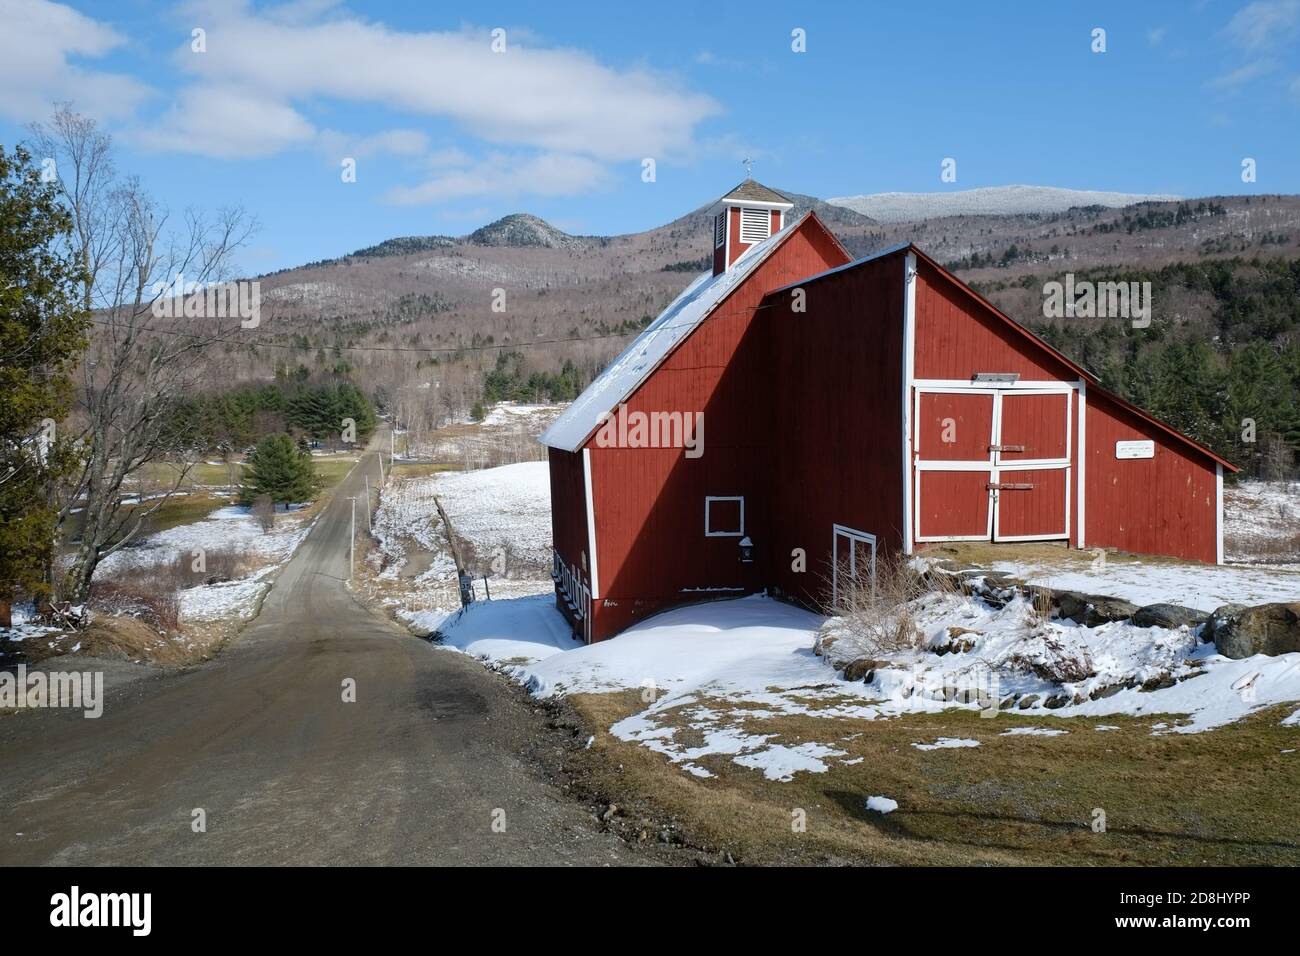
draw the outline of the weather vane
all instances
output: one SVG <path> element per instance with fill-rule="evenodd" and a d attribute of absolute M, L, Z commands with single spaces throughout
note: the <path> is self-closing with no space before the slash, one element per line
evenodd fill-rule
<path fill-rule="evenodd" d="M 752 159 L 747 158 L 742 161 L 745 167 L 746 173 L 747 178 L 752 178 Z"/>

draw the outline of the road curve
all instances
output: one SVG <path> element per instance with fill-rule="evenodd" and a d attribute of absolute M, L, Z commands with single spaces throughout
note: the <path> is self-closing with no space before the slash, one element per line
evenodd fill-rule
<path fill-rule="evenodd" d="M 29 711 L 0 720 L 0 863 L 9 865 L 272 864 L 597 864 L 635 862 L 621 840 L 592 826 L 590 815 L 547 783 L 524 756 L 543 725 L 512 688 L 468 657 L 421 642 L 364 608 L 346 588 L 350 495 L 363 494 L 363 468 L 379 475 L 372 452 L 343 481 L 297 553 L 282 569 L 257 618 L 215 661 L 187 671 L 153 676 L 111 689 L 99 720 L 68 711 Z M 343 701 L 342 684 L 349 677 L 356 682 L 356 702 Z M 206 811 L 206 832 L 193 832 L 194 810 Z M 77 658 L 62 658 L 52 669 L 77 669 Z"/>

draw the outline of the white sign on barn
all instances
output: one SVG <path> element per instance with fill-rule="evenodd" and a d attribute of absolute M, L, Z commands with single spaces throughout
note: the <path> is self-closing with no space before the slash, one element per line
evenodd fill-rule
<path fill-rule="evenodd" d="M 1154 457 L 1154 440 L 1130 440 L 1128 441 L 1117 441 L 1115 447 L 1115 459 L 1149 459 Z"/>

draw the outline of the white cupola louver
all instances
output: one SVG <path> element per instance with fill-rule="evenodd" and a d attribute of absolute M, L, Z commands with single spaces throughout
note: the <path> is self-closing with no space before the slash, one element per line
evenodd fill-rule
<path fill-rule="evenodd" d="M 771 214 L 768 209 L 747 207 L 741 209 L 740 242 L 750 244 L 760 242 L 767 238 L 771 235 Z"/>

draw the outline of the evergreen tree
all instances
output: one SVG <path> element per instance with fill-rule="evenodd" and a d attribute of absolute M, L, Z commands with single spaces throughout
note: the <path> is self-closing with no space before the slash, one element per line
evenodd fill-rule
<path fill-rule="evenodd" d="M 57 517 L 50 490 L 54 481 L 69 472 L 74 463 L 72 450 L 50 427 L 65 416 L 70 402 L 70 367 L 84 347 L 87 324 L 79 290 L 84 274 L 67 250 L 72 220 L 59 204 L 54 183 L 43 183 L 28 153 L 20 147 L 8 155 L 0 145 L 0 623 L 7 623 L 8 605 L 20 592 L 38 598 L 47 596 Z"/>
<path fill-rule="evenodd" d="M 281 433 L 263 438 L 248 457 L 240 493 L 240 502 L 250 505 L 260 495 L 267 495 L 273 503 L 286 503 L 311 500 L 320 489 L 320 480 L 316 474 L 310 454 L 297 447 L 289 435 Z"/>

